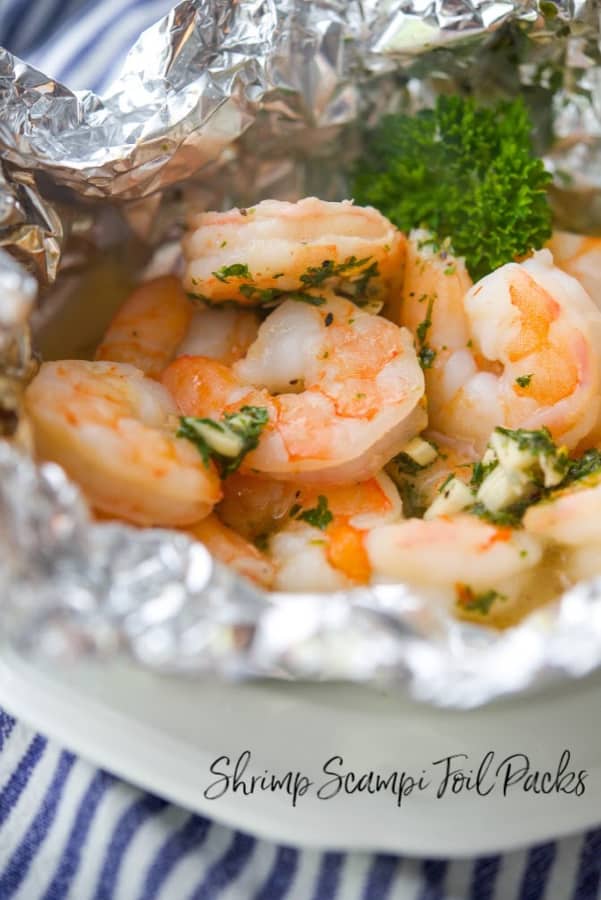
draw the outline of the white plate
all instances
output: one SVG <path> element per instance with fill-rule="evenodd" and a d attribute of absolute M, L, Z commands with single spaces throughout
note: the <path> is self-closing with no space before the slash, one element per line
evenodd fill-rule
<path fill-rule="evenodd" d="M 304 685 L 281 683 L 242 685 L 187 681 L 155 676 L 125 664 L 81 665 L 61 669 L 24 660 L 7 647 L 0 654 L 0 704 L 17 716 L 88 759 L 134 783 L 217 820 L 280 842 L 331 848 L 384 850 L 413 855 L 472 855 L 503 850 L 595 825 L 601 816 L 601 747 L 598 728 L 601 682 L 598 677 L 546 695 L 466 713 L 433 710 L 410 703 L 397 694 L 345 685 Z M 495 751 L 495 764 L 510 753 L 527 753 L 533 768 L 555 771 L 563 748 L 571 750 L 571 768 L 587 770 L 584 795 L 537 795 L 514 788 L 504 797 L 499 782 L 486 798 L 467 791 L 435 797 L 442 773 L 433 761 L 458 753 L 468 754 L 467 769 L 476 767 L 489 749 Z M 228 792 L 218 799 L 207 799 L 204 792 L 216 777 L 209 772 L 212 762 L 224 754 L 233 759 L 249 749 L 253 759 L 246 774 L 300 772 L 316 783 L 294 805 L 284 791 Z M 432 784 L 405 797 L 399 809 L 391 792 L 344 794 L 320 801 L 315 788 L 328 780 L 321 767 L 336 754 L 344 759 L 344 772 L 373 770 L 385 776 L 396 770 L 419 774 L 425 769 Z"/>

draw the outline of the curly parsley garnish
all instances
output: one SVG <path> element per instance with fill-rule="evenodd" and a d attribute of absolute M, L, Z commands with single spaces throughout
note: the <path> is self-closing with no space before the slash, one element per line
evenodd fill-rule
<path fill-rule="evenodd" d="M 532 125 L 522 100 L 503 102 L 491 107 L 479 107 L 473 100 L 454 96 L 441 96 L 433 109 L 423 110 L 412 116 L 400 114 L 387 116 L 369 137 L 365 154 L 356 171 L 353 194 L 359 204 L 376 206 L 404 232 L 423 226 L 431 231 L 438 245 L 450 238 L 455 255 L 465 257 L 468 269 L 474 280 L 544 244 L 551 234 L 551 213 L 546 191 L 551 177 L 534 153 L 531 139 Z"/>
<path fill-rule="evenodd" d="M 257 447 L 261 433 L 269 418 L 268 410 L 264 407 L 244 406 L 238 412 L 224 415 L 223 420 L 219 422 L 213 419 L 188 416 L 180 417 L 180 425 L 176 433 L 177 437 L 185 438 L 194 443 L 206 466 L 212 458 L 219 467 L 221 476 L 225 478 L 237 470 L 246 454 Z"/>

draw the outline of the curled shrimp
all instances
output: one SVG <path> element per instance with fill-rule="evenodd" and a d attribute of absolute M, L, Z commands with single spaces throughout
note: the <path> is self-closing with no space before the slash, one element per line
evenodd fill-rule
<path fill-rule="evenodd" d="M 381 317 L 370 315 L 343 298 L 331 296 L 318 307 L 291 300 L 285 301 L 263 323 L 246 356 L 230 368 L 202 357 L 183 357 L 170 364 L 161 378 L 184 415 L 218 418 L 245 405 L 267 408 L 269 419 L 256 448 L 245 457 L 240 471 L 278 479 L 330 484 L 370 478 L 424 426 L 426 416 L 420 403 L 424 390 L 423 375 L 416 358 L 410 333 Z"/>
<path fill-rule="evenodd" d="M 403 498 L 403 506 L 406 517 L 421 516 L 426 512 L 434 501 L 441 496 L 441 491 L 452 476 L 467 484 L 472 476 L 473 464 L 478 461 L 470 445 L 462 444 L 435 432 L 426 431 L 423 436 L 434 444 L 437 450 L 437 455 L 433 462 L 415 471 L 403 471 L 403 465 L 396 459 L 391 460 L 385 470 L 390 473 Z"/>
<path fill-rule="evenodd" d="M 186 440 L 175 438 L 172 420 L 177 421 L 177 408 L 165 388 L 128 364 L 70 360 L 45 363 L 26 391 L 26 408 L 33 426 L 36 451 L 40 459 L 57 462 L 79 484 L 93 507 L 104 513 L 141 525 L 180 526 L 194 523 L 208 514 L 221 497 L 220 482 L 214 467 L 204 465 L 196 450 Z"/>
<path fill-rule="evenodd" d="M 372 571 L 364 545 L 365 533 L 378 525 L 399 520 L 402 516 L 402 507 L 398 493 L 389 477 L 381 471 L 376 477 L 357 484 L 320 488 L 300 486 L 295 492 L 293 505 L 289 508 L 287 518 L 282 527 L 280 518 L 279 528 L 268 541 L 268 554 L 275 566 L 274 588 L 287 591 L 327 591 L 369 583 Z"/>
<path fill-rule="evenodd" d="M 223 524 L 216 515 L 212 514 L 186 529 L 188 534 L 205 545 L 211 554 L 221 562 L 231 567 L 239 574 L 266 588 L 272 585 L 274 577 L 274 565 L 260 550 L 235 531 Z"/>
<path fill-rule="evenodd" d="M 578 280 L 593 300 L 598 308 L 601 309 L 601 237 L 580 235 L 563 231 L 555 231 L 547 245 L 548 249 L 552 252 L 555 264 L 561 269 Z"/>
<path fill-rule="evenodd" d="M 232 301 L 242 304 L 270 303 L 287 292 L 302 292 L 327 286 L 356 299 L 382 303 L 400 292 L 405 238 L 386 218 L 373 208 L 355 206 L 351 201 L 329 202 L 310 197 L 294 203 L 266 199 L 251 209 L 201 213 L 191 217 L 189 230 L 183 241 L 183 250 L 186 261 L 184 283 L 187 290 L 212 303 Z"/>
<path fill-rule="evenodd" d="M 526 603 L 536 602 L 536 598 L 527 598 L 525 593 L 531 584 L 542 555 L 541 541 L 522 531 L 495 526 L 468 514 L 429 520 L 413 519 L 372 529 L 365 537 L 366 552 L 375 577 L 405 582 L 425 591 L 433 600 L 453 604 L 457 613 L 468 618 L 485 618 L 489 623 L 500 627 L 518 616 Z"/>
<path fill-rule="evenodd" d="M 110 324 L 96 352 L 96 360 L 128 363 L 135 366 L 148 376 L 157 379 L 172 359 L 185 354 L 203 355 L 229 364 L 240 358 L 255 338 L 259 324 L 258 318 L 251 310 L 221 309 L 197 309 L 188 298 L 176 276 L 167 275 L 139 284 L 117 312 Z"/>
<path fill-rule="evenodd" d="M 594 577 L 601 574 L 601 471 L 596 471 L 553 493 L 549 496 L 528 508 L 524 517 L 524 526 L 527 531 L 538 538 L 557 545 L 561 553 L 561 567 L 566 576 L 573 581 Z"/>
<path fill-rule="evenodd" d="M 404 289 L 403 322 L 413 328 L 421 356 L 427 360 L 426 376 L 430 427 L 447 435 L 472 443 L 476 451 L 482 453 L 494 426 L 534 429 L 547 426 L 555 440 L 571 448 L 590 437 L 598 425 L 600 406 L 600 377 L 598 347 L 601 340 L 601 314 L 578 282 L 554 266 L 549 250 L 540 251 L 524 262 L 507 264 L 479 281 L 463 294 L 465 283 L 461 262 L 419 243 L 419 235 L 412 235 L 407 258 L 407 275 Z"/>
<path fill-rule="evenodd" d="M 595 543 L 601 546 L 601 471 L 590 475 L 554 492 L 543 500 L 529 507 L 524 516 L 524 527 L 531 533 L 568 546 L 575 546 Z"/>

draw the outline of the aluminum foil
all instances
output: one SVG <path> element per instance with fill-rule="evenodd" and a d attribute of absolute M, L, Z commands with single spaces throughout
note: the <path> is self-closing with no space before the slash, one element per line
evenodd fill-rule
<path fill-rule="evenodd" d="M 186 209 L 250 203 L 266 195 L 292 199 L 311 193 L 334 199 L 347 193 L 345 172 L 362 145 L 364 126 L 391 109 L 423 107 L 437 91 L 459 91 L 489 96 L 524 95 L 536 120 L 538 145 L 555 174 L 554 203 L 564 223 L 586 230 L 601 225 L 601 138 L 599 22 L 594 0 L 351 0 L 184 0 L 163 20 L 143 34 L 128 56 L 121 75 L 104 96 L 71 91 L 0 49 L 0 433 L 0 579 L 5 633 L 23 647 L 57 657 L 126 652 L 156 670 L 192 674 L 216 672 L 228 677 L 339 679 L 396 683 L 421 700 L 452 706 L 473 706 L 559 678 L 580 677 L 601 664 L 601 581 L 575 587 L 556 603 L 502 635 L 454 620 L 401 585 L 383 585 L 325 596 L 264 594 L 214 561 L 201 545 L 172 532 L 92 522 L 77 489 L 55 465 L 35 466 L 28 454 L 29 434 L 19 411 L 23 386 L 36 368 L 27 330 L 37 282 L 41 287 L 33 321 L 51 318 L 62 302 L 61 293 L 97 247 L 128 241 L 148 249 L 178 235 Z"/>

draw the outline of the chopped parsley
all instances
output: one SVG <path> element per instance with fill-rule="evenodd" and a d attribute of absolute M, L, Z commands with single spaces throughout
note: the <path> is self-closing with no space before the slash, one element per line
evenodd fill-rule
<path fill-rule="evenodd" d="M 348 274 L 354 270 L 366 265 L 369 261 L 371 257 L 357 259 L 354 255 L 347 258 L 344 262 L 337 264 L 332 260 L 325 260 L 318 266 L 309 267 L 305 273 L 299 277 L 301 282 L 306 288 L 320 287 L 325 282 L 334 277 L 340 277 Z"/>
<path fill-rule="evenodd" d="M 548 429 L 544 426 L 538 430 L 518 429 L 508 429 L 498 426 L 493 433 L 493 443 L 496 435 L 500 435 L 514 443 L 519 451 L 526 453 L 541 460 L 545 458 L 552 460 L 553 466 L 560 471 L 567 472 L 569 465 L 569 458 L 565 449 L 557 447 Z"/>
<path fill-rule="evenodd" d="M 224 266 L 212 273 L 217 279 L 224 283 L 229 283 L 229 278 L 245 278 L 252 281 L 252 276 L 247 264 L 239 263 L 235 263 L 228 266 Z"/>
<path fill-rule="evenodd" d="M 435 297 L 435 295 L 430 295 L 428 299 L 428 304 L 426 314 L 424 319 L 417 327 L 416 334 L 421 346 L 425 343 L 428 331 L 432 324 L 431 316 Z"/>
<path fill-rule="evenodd" d="M 333 515 L 329 509 L 327 499 L 325 495 L 319 495 L 317 499 L 317 503 L 316 507 L 308 509 L 296 515 L 296 518 L 306 522 L 312 526 L 322 530 L 326 529 L 333 519 Z"/>
<path fill-rule="evenodd" d="M 422 466 L 406 453 L 402 452 L 398 454 L 390 461 L 389 466 L 394 467 L 398 474 L 415 475 L 425 467 Z"/>
<path fill-rule="evenodd" d="M 420 364 L 423 369 L 427 369 L 431 367 L 436 356 L 436 351 L 429 347 L 426 342 L 427 334 L 432 324 L 432 313 L 433 305 L 436 299 L 436 294 L 424 295 L 420 297 L 418 302 L 423 302 L 427 297 L 428 303 L 424 320 L 417 326 L 416 333 L 419 348 L 417 354 Z"/>
<path fill-rule="evenodd" d="M 248 452 L 257 447 L 261 433 L 269 418 L 268 410 L 264 407 L 244 406 L 238 412 L 225 415 L 220 423 L 214 419 L 189 416 L 180 417 L 180 425 L 176 433 L 177 437 L 185 438 L 193 443 L 207 467 L 211 458 L 215 461 L 223 478 L 235 472 Z"/>
<path fill-rule="evenodd" d="M 417 355 L 420 365 L 424 370 L 432 367 L 434 360 L 436 356 L 436 351 L 426 346 L 424 346 L 419 350 Z"/>
<path fill-rule="evenodd" d="M 503 601 L 507 600 L 506 596 L 493 589 L 477 594 L 468 585 L 456 585 L 457 599 L 458 606 L 464 611 L 475 612 L 485 615 L 489 614 L 493 604 L 498 600 Z"/>
<path fill-rule="evenodd" d="M 324 285 L 332 278 L 345 279 L 338 289 L 339 293 L 348 296 L 360 305 L 367 298 L 369 282 L 379 274 L 377 262 L 370 263 L 371 256 L 359 259 L 355 256 L 351 256 L 341 263 L 336 263 L 332 260 L 325 260 L 318 266 L 309 267 L 300 277 L 298 288 L 289 290 L 278 288 L 261 288 L 257 286 L 248 265 L 244 263 L 236 263 L 223 267 L 211 273 L 222 282 L 229 285 L 231 279 L 244 280 L 242 284 L 236 285 L 238 292 L 250 301 L 262 306 L 272 306 L 286 299 L 294 300 L 316 306 L 321 306 L 326 302 L 326 298 L 315 293 L 315 289 Z M 201 294 L 190 294 L 191 298 L 206 300 Z M 275 273 L 274 279 L 282 277 L 283 273 Z M 358 271 L 357 277 L 351 277 Z"/>
<path fill-rule="evenodd" d="M 479 501 L 466 511 L 492 524 L 502 527 L 519 528 L 525 511 L 532 501 L 530 497 L 528 500 L 518 502 L 502 510 L 492 511 Z"/>
<path fill-rule="evenodd" d="M 560 485 L 560 489 L 589 476 L 601 472 L 601 451 L 597 449 L 588 449 L 579 460 L 570 460 L 567 473 Z"/>
<path fill-rule="evenodd" d="M 520 387 L 525 388 L 529 386 L 533 376 L 532 372 L 531 374 L 524 375 L 520 376 L 515 379 L 516 382 Z"/>
<path fill-rule="evenodd" d="M 489 462 L 479 461 L 473 464 L 472 471 L 472 475 L 470 481 L 470 486 L 477 488 L 481 485 L 483 481 L 498 465 L 498 459 L 494 459 Z"/>

